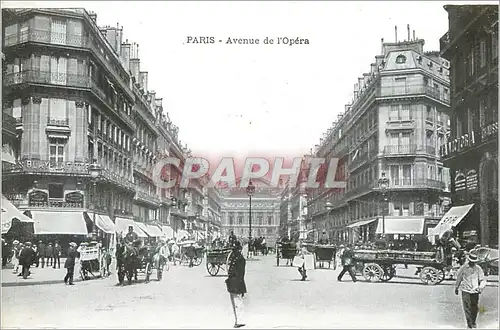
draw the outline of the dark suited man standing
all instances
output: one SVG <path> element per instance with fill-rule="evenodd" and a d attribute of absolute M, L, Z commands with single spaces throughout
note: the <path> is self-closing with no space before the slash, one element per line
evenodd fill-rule
<path fill-rule="evenodd" d="M 30 274 L 30 267 L 33 261 L 34 253 L 30 242 L 26 242 L 24 247 L 21 251 L 19 255 L 19 263 L 22 267 L 22 272 L 21 272 L 23 279 L 27 279 L 27 278 Z"/>
<path fill-rule="evenodd" d="M 41 260 L 41 268 L 44 268 L 45 264 L 46 250 L 46 245 L 40 239 L 38 246 L 38 254 L 37 266 L 38 268 Z"/>
<path fill-rule="evenodd" d="M 64 278 L 64 282 L 65 284 L 74 285 L 73 281 L 75 264 L 77 259 L 79 255 L 76 248 L 77 244 L 71 241 L 70 246 L 70 247 L 68 251 L 67 258 L 65 262 L 64 266 L 67 270 L 67 274 Z"/>
<path fill-rule="evenodd" d="M 338 281 L 342 281 L 342 279 L 346 272 L 348 272 L 351 277 L 353 282 L 357 281 L 355 274 L 353 270 L 354 263 L 353 258 L 354 254 L 352 250 L 348 245 L 343 251 L 341 257 L 341 261 L 343 268 L 339 275 L 338 276 Z"/>
<path fill-rule="evenodd" d="M 56 269 L 56 265 L 57 263 L 57 268 L 60 269 L 60 258 L 62 249 L 58 242 L 55 242 L 55 246 L 53 248 L 53 268 Z"/>
<path fill-rule="evenodd" d="M 46 251 L 45 255 L 47 260 L 47 266 L 51 266 L 53 261 L 53 248 L 52 243 L 49 243 L 47 247 L 46 246 Z"/>
<path fill-rule="evenodd" d="M 226 284 L 227 290 L 230 294 L 230 298 L 233 309 L 235 321 L 234 328 L 239 328 L 245 326 L 243 322 L 243 298 L 247 291 L 247 290 L 244 278 L 245 274 L 246 261 L 241 252 L 242 248 L 241 243 L 237 240 L 235 240 L 232 247 L 232 251 L 228 259 L 229 268 L 228 271 L 228 277 L 226 280 Z"/>

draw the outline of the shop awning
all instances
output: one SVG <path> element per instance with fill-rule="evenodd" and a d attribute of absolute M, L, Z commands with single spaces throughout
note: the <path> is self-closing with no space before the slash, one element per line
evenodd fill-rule
<path fill-rule="evenodd" d="M 147 233 L 151 235 L 149 236 L 156 237 L 163 237 L 164 235 L 164 234 L 160 228 L 158 226 L 154 225 L 147 225 Z"/>
<path fill-rule="evenodd" d="M 173 229 L 169 226 L 162 226 L 163 236 L 167 237 L 168 238 L 173 238 L 174 236 L 174 234 Z"/>
<path fill-rule="evenodd" d="M 465 217 L 470 211 L 475 204 L 469 204 L 462 206 L 457 206 L 450 208 L 437 225 L 433 230 L 432 234 L 441 236 L 445 232 L 450 229 L 457 226 Z"/>
<path fill-rule="evenodd" d="M 423 234 L 425 218 L 387 218 L 387 216 L 383 222 L 381 217 L 378 221 L 376 233 L 379 234 L 416 234 Z"/>
<path fill-rule="evenodd" d="M 115 226 L 109 216 L 96 214 L 96 226 L 104 232 L 110 234 L 114 234 L 116 230 L 115 231 Z"/>
<path fill-rule="evenodd" d="M 148 237 L 144 231 L 139 227 L 135 221 L 130 219 L 122 218 L 117 217 L 115 220 L 115 227 L 116 233 L 120 234 L 124 237 L 128 232 L 128 230 L 129 226 L 133 226 L 134 230 L 138 235 L 138 236 L 142 238 L 146 238 Z"/>
<path fill-rule="evenodd" d="M 373 218 L 373 219 L 359 221 L 351 224 L 346 227 L 348 228 L 353 228 L 358 227 L 369 224 L 377 220 L 377 218 Z"/>
<path fill-rule="evenodd" d="M 3 234 L 7 233 L 10 229 L 12 225 L 12 220 L 17 219 L 22 222 L 32 223 L 35 221 L 24 214 L 13 205 L 6 197 L 2 195 L 1 209 L 1 213 L 2 233 Z"/>
<path fill-rule="evenodd" d="M 69 211 L 31 211 L 34 222 L 34 233 L 37 235 L 54 234 L 77 235 L 88 235 L 87 227 L 83 212 Z"/>
<path fill-rule="evenodd" d="M 164 235 L 160 229 L 160 228 L 154 225 L 148 225 L 143 223 L 137 222 L 136 223 L 141 229 L 143 231 L 149 236 L 152 237 L 160 237 L 164 236 Z"/>

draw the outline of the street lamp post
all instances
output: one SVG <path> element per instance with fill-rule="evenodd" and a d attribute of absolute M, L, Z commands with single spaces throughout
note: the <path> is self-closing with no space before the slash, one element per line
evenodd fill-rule
<path fill-rule="evenodd" d="M 101 166 L 97 163 L 97 159 L 94 159 L 92 164 L 89 166 L 89 170 L 93 187 L 93 198 L 92 202 L 93 206 L 93 235 L 97 236 L 96 215 L 97 193 L 96 188 L 96 184 L 102 170 Z"/>
<path fill-rule="evenodd" d="M 331 202 L 329 201 L 328 200 L 325 204 L 325 208 L 327 211 L 327 222 L 329 218 L 329 212 L 332 210 L 333 206 Z M 323 230 L 326 230 L 326 223 L 325 221 L 325 225 Z M 318 234 L 318 241 L 319 239 L 319 232 Z"/>
<path fill-rule="evenodd" d="M 385 239 L 385 204 L 387 200 L 387 191 L 389 184 L 389 179 L 386 177 L 385 172 L 381 172 L 381 177 L 378 182 L 379 183 L 379 187 L 382 195 L 382 202 L 383 206 L 382 213 L 382 234 Z"/>
<path fill-rule="evenodd" d="M 200 217 L 200 214 L 198 213 L 196 213 L 195 217 L 196 223 L 197 226 L 198 222 L 198 221 Z M 195 233 L 196 241 L 198 241 L 198 230 L 196 230 Z"/>
<path fill-rule="evenodd" d="M 254 195 L 255 191 L 255 187 L 251 181 L 250 180 L 249 184 L 246 189 L 247 194 L 249 197 L 249 245 L 252 238 L 252 196 Z"/>

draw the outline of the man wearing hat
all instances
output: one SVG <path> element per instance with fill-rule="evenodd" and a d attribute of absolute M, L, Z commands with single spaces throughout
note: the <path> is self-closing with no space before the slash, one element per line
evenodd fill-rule
<path fill-rule="evenodd" d="M 27 278 L 30 274 L 29 270 L 32 263 L 34 254 L 31 244 L 31 242 L 26 242 L 24 247 L 21 251 L 19 255 L 19 263 L 22 267 L 22 271 L 20 275 L 22 275 L 23 279 L 27 279 Z"/>
<path fill-rule="evenodd" d="M 2 267 L 4 267 L 7 265 L 8 257 L 9 257 L 8 244 L 4 238 L 2 238 Z"/>
<path fill-rule="evenodd" d="M 354 255 L 354 254 L 350 246 L 348 246 L 343 249 L 341 256 L 341 263 L 343 267 L 342 271 L 340 273 L 337 277 L 338 281 L 342 281 L 342 279 L 346 272 L 348 272 L 353 282 L 357 281 L 355 273 L 353 269 L 354 263 L 353 259 Z M 341 248 L 343 247 L 342 245 Z"/>
<path fill-rule="evenodd" d="M 232 248 L 232 251 L 228 259 L 228 277 L 225 282 L 226 282 L 227 291 L 229 292 L 235 320 L 234 328 L 239 328 L 244 326 L 243 319 L 243 298 L 247 291 L 244 278 L 245 272 L 246 261 L 241 252 L 242 250 L 242 245 L 238 240 L 234 240 Z"/>
<path fill-rule="evenodd" d="M 67 256 L 64 266 L 67 270 L 67 274 L 64 278 L 64 282 L 65 284 L 74 285 L 73 280 L 75 264 L 79 254 L 77 251 L 77 244 L 73 242 L 72 242 L 68 245 L 70 245 Z"/>
<path fill-rule="evenodd" d="M 135 243 L 138 239 L 139 241 L 139 237 L 138 235 L 134 230 L 133 226 L 129 226 L 128 229 L 129 230 L 125 237 L 125 241 L 129 243 Z"/>
<path fill-rule="evenodd" d="M 38 255 L 37 266 L 38 268 L 41 260 L 41 268 L 44 268 L 45 264 L 46 248 L 46 247 L 42 240 L 39 240 L 38 245 Z"/>
<path fill-rule="evenodd" d="M 477 263 L 479 261 L 477 255 L 473 253 L 469 253 L 467 256 L 467 262 L 459 269 L 455 285 L 455 294 L 459 295 L 459 290 L 462 291 L 462 302 L 468 328 L 477 328 L 476 321 L 479 309 L 479 296 L 486 286 L 487 282 L 482 269 Z"/>

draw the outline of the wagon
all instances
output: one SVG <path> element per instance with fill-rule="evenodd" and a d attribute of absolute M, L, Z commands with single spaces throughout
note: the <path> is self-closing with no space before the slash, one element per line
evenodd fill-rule
<path fill-rule="evenodd" d="M 107 273 L 106 268 L 106 263 L 105 256 L 100 250 L 99 246 L 88 246 L 80 249 L 80 269 L 79 273 L 82 280 L 87 280 L 91 278 L 100 278 L 104 277 Z"/>
<path fill-rule="evenodd" d="M 277 243 L 276 258 L 277 266 L 281 265 L 280 264 L 280 259 L 286 259 L 287 261 L 287 265 L 292 266 L 292 262 L 294 257 L 297 255 L 297 251 L 296 244 L 294 243 Z"/>
<path fill-rule="evenodd" d="M 362 266 L 362 274 L 367 281 L 374 282 L 380 281 L 385 282 L 390 281 L 396 274 L 396 270 L 395 265 L 399 264 L 418 265 L 422 266 L 420 274 L 420 279 L 424 284 L 431 285 L 435 285 L 440 283 L 444 280 L 445 274 L 444 270 L 445 266 L 444 259 L 436 252 L 422 252 L 406 251 L 384 250 L 355 250 L 353 259 L 356 265 Z"/>
<path fill-rule="evenodd" d="M 216 276 L 221 268 L 223 269 L 227 269 L 228 259 L 232 249 L 213 249 L 206 252 L 206 266 L 208 273 L 212 276 Z"/>
<path fill-rule="evenodd" d="M 321 263 L 319 264 L 321 265 L 325 262 L 329 263 L 328 264 L 328 268 L 332 268 L 331 267 L 332 262 L 335 270 L 336 268 L 336 254 L 337 250 L 335 246 L 327 245 L 315 245 L 314 248 L 314 252 L 316 256 L 316 261 Z"/>

